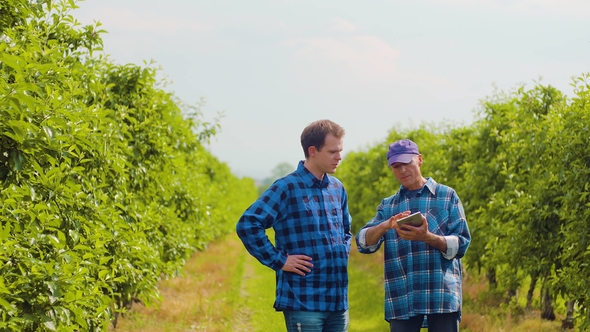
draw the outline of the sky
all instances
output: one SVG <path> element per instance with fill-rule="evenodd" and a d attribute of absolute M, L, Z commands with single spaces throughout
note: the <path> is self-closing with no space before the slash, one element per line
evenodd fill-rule
<path fill-rule="evenodd" d="M 421 124 L 446 122 L 458 125 L 469 125 L 475 120 L 480 102 L 498 91 L 510 91 L 521 85 L 531 88 L 539 83 L 555 87 L 572 97 L 571 78 L 590 72 L 590 0 L 367 0 L 363 1 L 337 0 L 248 0 L 85 0 L 71 13 L 84 25 L 99 21 L 107 32 L 103 35 L 104 51 L 114 63 L 143 65 L 153 60 L 160 76 L 170 83 L 165 87 L 186 103 L 196 105 L 202 101 L 203 120 L 211 122 L 218 118 L 221 129 L 207 146 L 212 154 L 227 164 L 236 176 L 264 180 L 281 163 L 295 164 L 304 157 L 299 137 L 304 127 L 317 119 L 331 119 L 346 129 L 343 153 L 366 150 L 368 146 L 384 143 L 391 129 L 417 128 Z"/>

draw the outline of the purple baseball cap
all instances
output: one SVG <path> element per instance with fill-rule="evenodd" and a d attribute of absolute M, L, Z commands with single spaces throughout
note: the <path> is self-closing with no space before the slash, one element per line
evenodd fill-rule
<path fill-rule="evenodd" d="M 404 139 L 395 142 L 389 145 L 389 149 L 387 153 L 388 165 L 398 162 L 403 163 L 409 163 L 415 155 L 419 155 L 418 147 L 416 143 L 408 139 Z"/>

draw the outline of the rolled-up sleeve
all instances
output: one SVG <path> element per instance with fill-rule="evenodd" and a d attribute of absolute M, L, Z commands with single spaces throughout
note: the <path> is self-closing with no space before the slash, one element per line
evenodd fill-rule
<path fill-rule="evenodd" d="M 363 228 L 365 229 L 361 229 L 357 235 L 357 243 L 360 251 L 360 248 L 363 248 L 364 251 L 369 252 L 374 252 L 378 250 L 381 243 L 379 241 L 377 244 L 371 245 L 370 246 L 366 245 L 366 234 L 368 230 L 367 228 Z"/>
<path fill-rule="evenodd" d="M 457 236 L 449 235 L 451 236 L 444 236 L 445 240 L 446 240 L 447 248 L 446 252 L 442 253 L 443 257 L 447 259 L 448 260 L 452 260 L 457 255 L 459 247 L 459 240 Z"/>
<path fill-rule="evenodd" d="M 381 237 L 378 242 L 374 245 L 366 245 L 366 234 L 369 228 L 378 225 L 382 222 L 390 217 L 384 217 L 384 208 L 387 203 L 386 199 L 383 199 L 377 208 L 377 213 L 365 226 L 364 225 L 356 236 L 356 240 L 358 251 L 361 253 L 369 254 L 378 251 L 384 240 L 384 237 Z"/>

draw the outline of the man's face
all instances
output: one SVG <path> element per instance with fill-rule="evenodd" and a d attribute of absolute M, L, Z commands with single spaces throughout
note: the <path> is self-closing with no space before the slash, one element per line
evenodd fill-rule
<path fill-rule="evenodd" d="M 319 150 L 315 150 L 315 154 L 314 161 L 315 167 L 319 172 L 324 173 L 333 174 L 336 170 L 339 164 L 342 159 L 341 153 L 343 149 L 343 138 L 337 138 L 331 134 L 327 134 L 323 147 Z"/>
<path fill-rule="evenodd" d="M 411 190 L 415 190 L 421 188 L 423 184 L 422 181 L 422 177 L 420 169 L 422 162 L 422 155 L 417 155 L 408 163 L 403 163 L 397 162 L 392 164 L 391 168 L 396 179 L 405 187 Z"/>

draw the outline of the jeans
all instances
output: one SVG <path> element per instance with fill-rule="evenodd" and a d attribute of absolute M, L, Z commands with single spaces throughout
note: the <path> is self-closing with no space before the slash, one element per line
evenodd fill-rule
<path fill-rule="evenodd" d="M 459 327 L 460 315 L 458 311 L 454 313 L 440 314 L 434 314 L 426 315 L 428 326 L 428 332 L 459 332 Z M 390 320 L 390 332 L 420 332 L 425 315 L 418 315 L 406 320 Z"/>
<path fill-rule="evenodd" d="M 342 311 L 324 311 L 320 312 L 287 310 L 283 312 L 288 332 L 344 332 L 348 331 L 349 323 L 349 314 L 348 310 Z"/>

